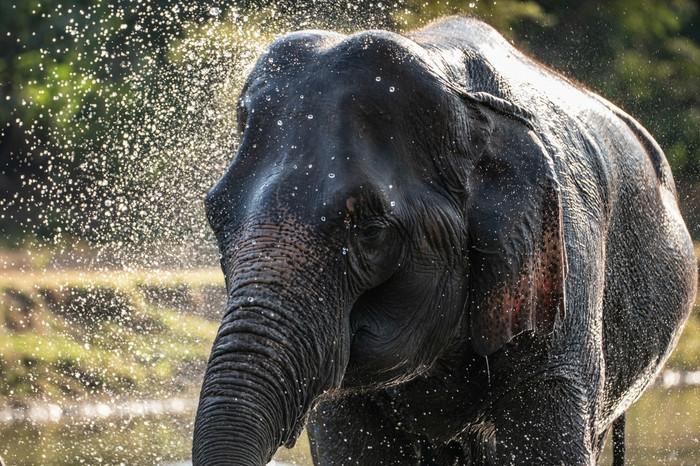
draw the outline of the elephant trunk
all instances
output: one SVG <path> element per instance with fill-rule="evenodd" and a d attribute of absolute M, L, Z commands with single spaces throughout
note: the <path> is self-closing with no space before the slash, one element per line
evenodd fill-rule
<path fill-rule="evenodd" d="M 325 310 L 333 299 L 326 299 L 313 293 L 302 302 L 281 290 L 274 293 L 259 293 L 257 284 L 239 291 L 229 299 L 229 306 L 214 343 L 201 393 L 194 431 L 193 465 L 216 465 L 229 464 L 259 466 L 267 463 L 280 445 L 293 445 L 315 398 L 325 390 L 340 384 L 345 365 L 342 360 L 340 322 L 324 322 L 322 317 L 338 313 Z"/>

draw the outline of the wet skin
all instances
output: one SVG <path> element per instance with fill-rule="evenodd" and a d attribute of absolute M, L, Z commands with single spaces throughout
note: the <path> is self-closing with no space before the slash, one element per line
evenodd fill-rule
<path fill-rule="evenodd" d="M 677 208 L 672 176 L 661 149 L 638 123 L 605 100 L 574 85 L 519 53 L 490 27 L 474 19 L 449 18 L 406 36 L 376 30 L 350 36 L 314 31 L 291 34 L 275 41 L 253 69 L 241 94 L 238 118 L 241 144 L 229 168 L 206 198 L 208 215 L 219 242 L 229 299 L 203 384 L 195 428 L 194 464 L 264 465 L 280 445 L 292 445 L 310 414 L 309 432 L 315 464 L 594 464 L 608 429 L 650 383 L 675 344 L 695 294 L 696 272 L 692 244 Z"/>

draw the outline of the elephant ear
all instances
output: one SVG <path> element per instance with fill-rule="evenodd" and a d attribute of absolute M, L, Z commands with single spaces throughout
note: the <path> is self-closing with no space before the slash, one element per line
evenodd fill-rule
<path fill-rule="evenodd" d="M 469 231 L 470 287 L 469 306 L 473 350 L 482 355 L 491 355 L 519 333 L 530 331 L 540 334 L 551 334 L 557 321 L 564 317 L 566 261 L 563 234 L 561 198 L 552 159 L 532 129 L 529 113 L 513 104 L 486 94 L 469 94 L 472 110 L 480 113 L 479 118 L 488 128 L 480 128 L 489 138 L 476 159 L 469 182 L 470 196 L 467 219 Z"/>

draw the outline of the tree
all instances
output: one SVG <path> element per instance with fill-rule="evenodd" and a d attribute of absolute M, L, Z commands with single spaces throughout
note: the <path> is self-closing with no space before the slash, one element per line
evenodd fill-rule
<path fill-rule="evenodd" d="M 664 150 L 673 169 L 679 190 L 682 209 L 689 227 L 695 237 L 700 237 L 700 212 L 696 207 L 700 202 L 700 111 L 700 94 L 697 90 L 700 79 L 700 7 L 692 0 L 554 0 L 522 1 L 510 0 L 491 2 L 463 0 L 425 3 L 418 0 L 406 0 L 406 13 L 398 16 L 397 23 L 410 28 L 440 15 L 469 13 L 480 17 L 496 27 L 518 46 L 540 61 L 589 87 L 633 115 L 653 134 Z"/>
<path fill-rule="evenodd" d="M 181 0 L 61 1 L 0 3 L 0 23 L 8 33 L 0 38 L 0 162 L 0 232 L 18 242 L 30 235 L 56 241 L 66 235 L 99 243 L 140 242 L 158 238 L 187 244 L 207 233 L 200 203 L 204 192 L 231 159 L 237 143 L 233 123 L 237 94 L 247 67 L 275 35 L 295 29 L 328 28 L 348 32 L 368 28 L 412 29 L 448 13 L 480 16 L 535 58 L 592 88 L 638 118 L 660 142 L 673 166 L 692 232 L 700 236 L 700 216 L 691 200 L 700 201 L 700 107 L 697 86 L 700 75 L 700 34 L 698 5 L 691 0 L 556 0 L 444 1 L 404 0 L 376 1 L 210 0 L 190 3 Z"/>

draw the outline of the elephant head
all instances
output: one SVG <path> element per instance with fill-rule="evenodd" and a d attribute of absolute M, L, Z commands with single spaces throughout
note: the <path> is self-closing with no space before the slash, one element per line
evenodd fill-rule
<path fill-rule="evenodd" d="M 219 244 L 228 293 L 227 308 L 214 343 L 203 386 L 196 420 L 193 456 L 195 464 L 263 465 L 280 446 L 293 444 L 315 402 L 326 393 L 376 389 L 402 383 L 430 371 L 445 353 L 461 346 L 478 355 L 490 355 L 522 331 L 550 333 L 563 309 L 565 263 L 559 192 L 550 157 L 532 129 L 528 112 L 494 95 L 471 93 L 448 58 L 395 34 L 372 31 L 350 37 L 320 32 L 295 33 L 278 39 L 260 59 L 245 84 L 237 111 L 241 144 L 229 168 L 205 198 L 208 215 Z"/>

